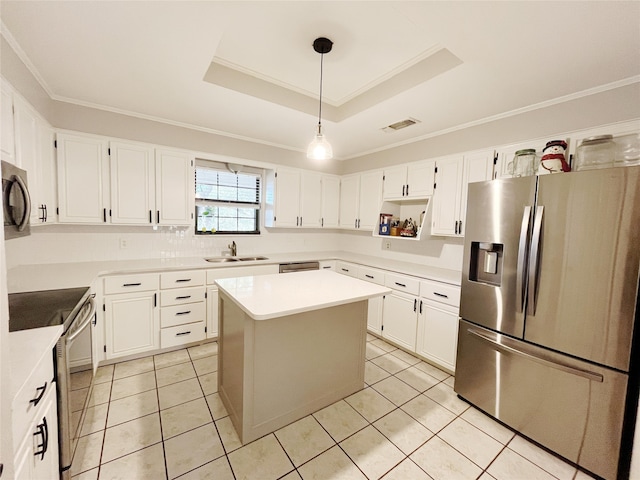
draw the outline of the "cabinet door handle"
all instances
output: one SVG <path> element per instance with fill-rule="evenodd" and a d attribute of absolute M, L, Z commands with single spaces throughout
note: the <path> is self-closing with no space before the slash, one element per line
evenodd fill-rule
<path fill-rule="evenodd" d="M 177 278 L 176 283 L 187 282 L 191 281 L 192 279 L 190 278 L 186 278 L 188 279 L 178 279 Z"/>
<path fill-rule="evenodd" d="M 395 284 L 401 287 L 406 288 L 406 284 L 398 283 L 400 282 L 395 282 Z"/>
<path fill-rule="evenodd" d="M 374 276 L 367 274 L 365 274 L 365 278 L 366 277 L 370 279 L 374 279 Z"/>
<path fill-rule="evenodd" d="M 30 400 L 29 399 L 29 403 L 33 403 L 34 407 L 38 405 L 45 393 L 47 386 L 48 383 L 45 381 L 44 385 L 36 388 L 37 393 L 36 397 Z"/>
<path fill-rule="evenodd" d="M 464 222 L 460 221 L 459 222 L 458 234 L 462 234 L 462 227 L 463 223 Z"/>
<path fill-rule="evenodd" d="M 433 292 L 434 294 L 435 295 L 439 297 L 445 298 L 449 298 L 448 295 L 442 294 L 437 292 Z"/>
<path fill-rule="evenodd" d="M 106 208 L 104 208 L 103 211 L 103 222 L 107 223 L 105 222 L 107 221 L 106 219 Z"/>
<path fill-rule="evenodd" d="M 406 187 L 406 196 L 409 196 L 409 184 L 407 184 Z"/>
<path fill-rule="evenodd" d="M 191 295 L 188 295 L 184 296 L 179 296 L 175 297 L 176 300 L 180 300 L 187 299 L 191 298 Z"/>
<path fill-rule="evenodd" d="M 419 313 L 422 314 L 423 301 L 421 299 L 419 306 Z"/>
<path fill-rule="evenodd" d="M 405 194 L 405 185 L 403 185 L 402 188 L 402 195 L 404 198 Z"/>
<path fill-rule="evenodd" d="M 415 313 L 417 309 L 417 299 L 414 299 L 414 307 L 413 309 Z"/>
<path fill-rule="evenodd" d="M 191 313 L 191 311 L 184 311 L 182 312 L 177 312 L 175 315 L 177 316 L 186 315 Z"/>
<path fill-rule="evenodd" d="M 149 210 L 149 223 L 152 223 L 153 222 L 152 217 L 152 210 Z"/>
<path fill-rule="evenodd" d="M 42 442 L 36 446 L 41 450 L 35 451 L 34 456 L 40 455 L 40 460 L 42 461 L 48 448 L 48 442 L 49 438 L 47 420 L 46 422 L 46 417 L 43 417 L 43 423 L 37 425 L 37 430 L 34 434 L 34 436 L 42 435 Z"/>
<path fill-rule="evenodd" d="M 141 283 L 126 283 L 121 286 L 126 287 L 130 287 L 137 286 L 141 286 Z"/>
<path fill-rule="evenodd" d="M 354 222 L 354 228 L 357 228 L 357 219 L 355 219 Z"/>
<path fill-rule="evenodd" d="M 48 219 L 48 209 L 46 204 L 44 204 L 44 222 L 46 223 Z"/>
<path fill-rule="evenodd" d="M 160 222 L 160 212 L 161 211 L 157 210 L 156 215 L 156 223 L 159 224 Z"/>
<path fill-rule="evenodd" d="M 180 332 L 176 333 L 176 336 L 180 336 L 187 335 L 191 333 L 191 331 L 187 331 L 183 332 Z"/>

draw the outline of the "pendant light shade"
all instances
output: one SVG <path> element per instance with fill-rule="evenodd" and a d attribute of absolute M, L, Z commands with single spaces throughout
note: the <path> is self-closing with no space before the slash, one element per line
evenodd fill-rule
<path fill-rule="evenodd" d="M 322 133 L 321 126 L 322 96 L 323 74 L 323 60 L 324 54 L 330 52 L 332 48 L 333 42 L 327 38 L 319 37 L 313 42 L 313 47 L 316 52 L 321 54 L 320 79 L 319 106 L 319 111 L 317 133 L 307 148 L 307 159 L 326 160 L 333 158 L 333 152 L 331 146 Z"/>

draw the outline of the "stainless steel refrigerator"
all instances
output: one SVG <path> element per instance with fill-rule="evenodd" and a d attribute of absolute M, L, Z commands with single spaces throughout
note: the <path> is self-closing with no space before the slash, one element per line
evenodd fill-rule
<path fill-rule="evenodd" d="M 461 397 L 536 442 L 605 479 L 623 478 L 628 467 L 638 395 L 638 350 L 633 339 L 638 321 L 640 248 L 640 167 L 626 167 L 489 181 L 469 185 L 464 252 L 455 390 Z"/>

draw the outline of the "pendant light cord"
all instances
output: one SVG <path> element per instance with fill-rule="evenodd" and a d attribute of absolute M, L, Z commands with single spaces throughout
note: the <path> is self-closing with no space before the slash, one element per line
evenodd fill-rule
<path fill-rule="evenodd" d="M 323 76 L 323 62 L 324 54 L 321 54 L 321 64 L 320 79 L 319 100 L 319 115 L 318 130 L 318 134 L 322 133 L 321 132 L 321 120 L 322 102 L 322 98 Z"/>

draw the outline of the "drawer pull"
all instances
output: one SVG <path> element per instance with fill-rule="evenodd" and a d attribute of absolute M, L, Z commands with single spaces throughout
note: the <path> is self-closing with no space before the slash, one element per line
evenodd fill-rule
<path fill-rule="evenodd" d="M 185 296 L 179 296 L 174 299 L 178 300 L 182 300 L 191 298 L 191 295 L 187 295 Z"/>
<path fill-rule="evenodd" d="M 406 288 L 406 284 L 398 283 L 400 282 L 395 282 L 395 284 L 401 287 Z"/>
<path fill-rule="evenodd" d="M 183 312 L 177 312 L 175 315 L 177 316 L 186 315 L 191 313 L 191 311 L 185 311 Z"/>
<path fill-rule="evenodd" d="M 176 283 L 187 282 L 191 281 L 191 278 L 187 278 L 189 279 L 178 279 L 177 278 Z"/>
<path fill-rule="evenodd" d="M 331 266 L 324 266 L 321 268 L 326 269 L 331 269 Z"/>
<path fill-rule="evenodd" d="M 349 272 L 349 269 L 341 268 L 341 270 L 345 272 Z"/>
<path fill-rule="evenodd" d="M 370 279 L 374 279 L 374 276 L 367 274 L 365 274 L 366 277 Z"/>
<path fill-rule="evenodd" d="M 191 334 L 191 331 L 187 331 L 183 332 L 180 332 L 176 333 L 176 336 L 180 336 L 187 335 Z"/>
<path fill-rule="evenodd" d="M 42 450 L 35 451 L 34 456 L 40 455 L 40 460 L 42 461 L 48 448 L 48 442 L 49 438 L 47 420 L 46 422 L 46 417 L 43 417 L 43 423 L 37 425 L 37 430 L 34 434 L 34 436 L 42 435 L 42 443 L 38 443 L 37 447 Z"/>
<path fill-rule="evenodd" d="M 123 287 L 142 286 L 140 282 L 137 283 L 127 283 L 123 284 Z"/>
<path fill-rule="evenodd" d="M 449 298 L 448 295 L 442 294 L 437 292 L 433 292 L 434 294 L 435 295 L 439 297 L 445 298 Z"/>
<path fill-rule="evenodd" d="M 29 403 L 33 403 L 34 406 L 38 406 L 37 405 L 41 400 L 44 395 L 45 392 L 47 387 L 47 382 L 45 382 L 43 386 L 37 387 L 36 389 L 38 393 L 36 397 L 30 400 Z"/>

